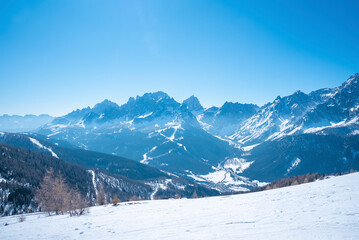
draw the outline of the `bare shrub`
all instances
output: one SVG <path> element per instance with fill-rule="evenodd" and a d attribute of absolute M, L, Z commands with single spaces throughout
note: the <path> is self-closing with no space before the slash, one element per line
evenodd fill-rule
<path fill-rule="evenodd" d="M 89 206 L 88 202 L 84 200 L 79 192 L 74 190 L 71 190 L 70 193 L 71 197 L 69 203 L 69 212 L 70 216 L 77 216 L 82 215 L 86 213 L 88 213 L 88 206 Z"/>

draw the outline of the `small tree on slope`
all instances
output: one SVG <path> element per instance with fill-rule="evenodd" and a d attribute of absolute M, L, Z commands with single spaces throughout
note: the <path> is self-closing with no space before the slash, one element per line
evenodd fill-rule
<path fill-rule="evenodd" d="M 113 198 L 112 203 L 114 206 L 118 204 L 120 201 L 118 197 L 117 198 L 117 194 L 115 194 Z"/>

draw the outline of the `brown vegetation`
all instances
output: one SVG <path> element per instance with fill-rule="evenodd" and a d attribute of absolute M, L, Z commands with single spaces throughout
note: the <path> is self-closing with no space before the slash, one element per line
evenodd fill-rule
<path fill-rule="evenodd" d="M 40 183 L 40 186 L 36 193 L 35 198 L 38 203 L 40 207 L 41 211 L 48 212 L 49 215 L 53 214 L 62 214 L 69 213 L 71 216 L 76 215 L 81 215 L 85 213 L 85 210 L 88 206 L 88 202 L 84 201 L 80 193 L 76 190 L 69 188 L 62 176 L 59 173 L 57 177 L 54 174 L 52 169 L 46 171 L 46 173 L 42 183 Z"/>
<path fill-rule="evenodd" d="M 139 201 L 142 199 L 135 195 L 133 196 L 128 200 L 131 201 Z"/>
<path fill-rule="evenodd" d="M 112 204 L 114 205 L 118 205 L 116 204 L 120 203 L 120 200 L 117 196 L 117 194 L 115 194 L 112 200 Z"/>
<path fill-rule="evenodd" d="M 323 175 L 321 175 L 317 173 L 313 174 L 309 173 L 309 174 L 292 177 L 285 178 L 279 179 L 263 187 L 258 188 L 253 191 L 258 191 L 267 190 L 285 187 L 287 186 L 291 186 L 305 183 L 312 182 L 320 178 Z"/>
<path fill-rule="evenodd" d="M 103 205 L 107 204 L 106 194 L 105 193 L 104 188 L 102 184 L 100 184 L 98 188 L 96 199 L 96 203 L 99 205 Z"/>
<path fill-rule="evenodd" d="M 321 180 L 328 176 L 332 175 L 328 175 L 316 173 L 310 173 L 308 174 L 291 177 L 279 179 L 265 186 L 257 188 L 253 190 L 254 192 L 259 191 L 267 190 L 285 187 L 287 186 L 291 186 L 312 182 L 316 180 Z M 350 172 L 345 172 L 341 173 L 333 174 L 333 176 L 345 175 L 346 174 L 356 172 L 355 170 L 351 170 Z"/>

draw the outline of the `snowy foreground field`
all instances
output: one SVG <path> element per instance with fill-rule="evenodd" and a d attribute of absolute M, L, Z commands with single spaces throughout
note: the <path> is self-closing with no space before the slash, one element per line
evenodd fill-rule
<path fill-rule="evenodd" d="M 6 217 L 0 218 L 0 240 L 12 239 L 126 239 L 359 239 L 359 173 L 356 173 L 306 184 L 261 192 L 240 195 L 195 199 L 144 201 L 133 204 L 124 203 L 117 206 L 107 205 L 109 206 L 92 207 L 88 215 L 79 217 L 59 216 L 48 217 L 43 214 L 32 214 L 26 215 L 26 221 L 21 223 L 17 222 L 17 217 Z"/>

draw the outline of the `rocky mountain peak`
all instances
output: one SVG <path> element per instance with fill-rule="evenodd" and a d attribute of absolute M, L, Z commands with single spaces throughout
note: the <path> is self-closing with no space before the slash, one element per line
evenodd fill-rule
<path fill-rule="evenodd" d="M 260 108 L 256 105 L 252 104 L 245 104 L 229 102 L 225 102 L 221 108 L 220 107 L 220 111 L 219 115 L 222 116 L 244 117 L 247 117 L 252 115 L 257 112 L 257 110 Z"/>
<path fill-rule="evenodd" d="M 343 83 L 342 87 L 343 89 L 348 88 L 352 88 L 359 89 L 359 73 L 354 74 L 356 75 L 349 77 L 351 78 L 347 78 L 349 79 Z"/>
<path fill-rule="evenodd" d="M 92 109 L 92 111 L 98 113 L 102 113 L 107 110 L 112 109 L 117 109 L 119 108 L 118 104 L 114 103 L 115 102 L 110 101 L 107 99 L 106 99 L 100 103 L 96 104 Z"/>
<path fill-rule="evenodd" d="M 183 105 L 187 106 L 190 111 L 201 111 L 203 110 L 203 106 L 201 105 L 199 100 L 198 99 L 198 98 L 193 95 L 182 102 Z"/>
<path fill-rule="evenodd" d="M 136 97 L 136 101 L 145 100 L 158 102 L 164 99 L 168 99 L 170 98 L 168 94 L 162 91 L 159 91 L 151 93 L 146 93 L 142 96 L 138 96 Z"/>

